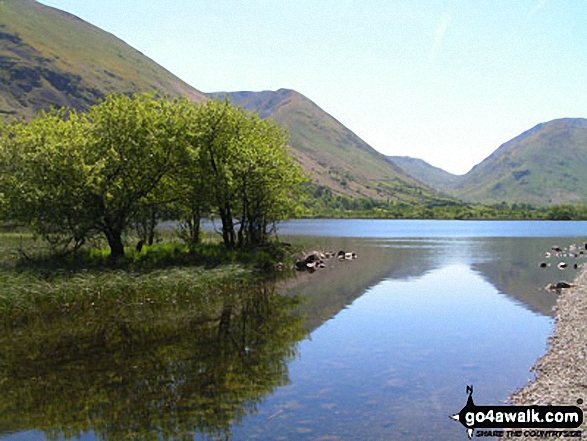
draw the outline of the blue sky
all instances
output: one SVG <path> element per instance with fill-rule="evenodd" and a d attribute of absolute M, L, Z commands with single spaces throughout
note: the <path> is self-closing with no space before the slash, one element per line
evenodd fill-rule
<path fill-rule="evenodd" d="M 464 173 L 506 141 L 541 122 L 563 117 L 587 117 L 587 2 L 580 0 L 295 0 L 176 0 L 172 2 L 152 2 L 136 0 L 41 0 L 45 4 L 68 11 L 116 35 L 196 88 L 205 92 L 221 91 L 294 89 L 311 99 L 383 154 L 418 157 L 454 173 Z"/>

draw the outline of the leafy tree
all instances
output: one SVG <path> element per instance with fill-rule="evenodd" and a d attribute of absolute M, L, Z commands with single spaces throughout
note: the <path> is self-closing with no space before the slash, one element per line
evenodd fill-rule
<path fill-rule="evenodd" d="M 74 249 L 82 245 L 88 236 L 92 234 L 95 226 L 91 214 L 86 208 L 88 197 L 86 191 L 86 184 L 92 172 L 92 166 L 86 163 L 85 156 L 89 139 L 87 121 L 75 112 L 71 113 L 62 110 L 47 113 L 43 112 L 29 124 L 17 123 L 4 127 L 0 140 L 0 192 L 2 196 L 2 210 L 4 217 L 31 225 L 31 227 L 57 249 L 66 250 L 73 244 Z"/>
<path fill-rule="evenodd" d="M 4 195 L 5 202 L 3 206 L 9 218 L 28 223 L 46 238 L 67 245 L 72 242 L 80 245 L 89 235 L 100 233 L 107 238 L 113 260 L 125 256 L 122 235 L 147 198 L 151 196 L 163 178 L 174 166 L 176 153 L 181 147 L 177 141 L 179 133 L 177 108 L 172 101 L 156 99 L 151 95 L 123 96 L 111 95 L 84 115 L 72 111 L 54 111 L 41 114 L 29 124 L 17 123 L 7 128 L 2 135 L 0 165 L 0 190 Z"/>
<path fill-rule="evenodd" d="M 125 255 L 121 237 L 135 213 L 146 198 L 152 195 L 163 178 L 173 169 L 177 153 L 182 147 L 178 141 L 181 134 L 180 116 L 175 102 L 162 99 L 158 100 L 149 95 L 131 97 L 111 95 L 100 104 L 91 108 L 87 115 L 91 129 L 90 136 L 92 141 L 87 153 L 91 163 L 95 165 L 97 172 L 87 184 L 87 190 L 92 196 L 97 228 L 107 237 L 113 259 Z"/>
<path fill-rule="evenodd" d="M 224 244 L 228 249 L 261 245 L 267 241 L 269 225 L 294 214 L 297 207 L 293 197 L 303 179 L 301 168 L 290 156 L 287 149 L 287 136 L 275 123 L 234 107 L 227 101 L 222 102 L 210 101 L 200 107 L 196 120 L 197 133 L 193 141 L 198 148 L 203 181 L 209 184 L 212 205 L 219 215 L 222 223 L 222 233 Z"/>
<path fill-rule="evenodd" d="M 303 178 L 301 167 L 289 156 L 286 135 L 276 124 L 236 108 L 228 102 L 193 103 L 184 99 L 158 99 L 151 95 L 121 96 L 112 95 L 85 113 L 64 110 L 42 113 L 30 123 L 16 123 L 0 130 L 0 193 L 3 212 L 8 218 L 29 224 L 44 237 L 65 250 L 79 247 L 90 236 L 100 234 L 106 238 L 114 260 L 124 256 L 123 231 L 134 225 L 145 242 L 152 242 L 154 228 L 162 212 L 172 206 L 182 222 L 186 239 L 192 244 L 198 243 L 200 219 L 204 212 L 218 213 L 222 221 L 222 236 L 227 249 L 265 245 L 272 224 L 294 214 L 297 206 L 294 196 Z"/>
<path fill-rule="evenodd" d="M 191 246 L 197 245 L 200 241 L 200 221 L 203 215 L 211 210 L 213 188 L 202 164 L 200 138 L 202 134 L 201 125 L 201 107 L 207 104 L 195 104 L 186 100 L 181 100 L 176 104 L 182 107 L 180 113 L 182 126 L 180 134 L 183 148 L 179 151 L 177 164 L 172 174 L 165 178 L 165 191 L 169 195 L 168 199 L 172 202 L 173 211 L 180 222 L 180 237 Z"/>
<path fill-rule="evenodd" d="M 301 169 L 293 160 L 287 150 L 287 137 L 276 123 L 268 120 L 261 120 L 258 115 L 243 115 L 238 127 L 233 175 L 235 191 L 235 214 L 240 223 L 237 233 L 238 245 L 242 247 L 252 247 L 266 243 L 271 225 L 294 214 L 297 207 L 296 198 L 293 197 L 303 179 Z"/>

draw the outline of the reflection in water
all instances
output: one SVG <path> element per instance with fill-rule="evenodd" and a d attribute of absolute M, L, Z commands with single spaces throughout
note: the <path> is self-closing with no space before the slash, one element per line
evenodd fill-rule
<path fill-rule="evenodd" d="M 501 292 L 512 298 L 521 305 L 537 313 L 548 316 L 554 316 L 553 307 L 556 302 L 556 293 L 545 289 L 548 284 L 564 280 L 571 282 L 576 278 L 577 272 L 572 266 L 576 261 L 579 265 L 587 261 L 582 257 L 576 259 L 571 257 L 551 258 L 545 258 L 544 253 L 551 248 L 553 243 L 569 244 L 579 242 L 579 238 L 563 240 L 559 239 L 554 240 L 549 238 L 542 239 L 516 238 L 502 238 L 489 241 L 481 241 L 485 253 L 492 258 L 473 263 L 472 267 Z M 566 261 L 570 263 L 569 268 L 563 271 L 558 269 L 556 264 L 560 261 Z M 540 268 L 540 262 L 547 262 L 551 265 L 547 268 Z"/>
<path fill-rule="evenodd" d="M 412 238 L 392 239 L 332 239 L 322 244 L 313 237 L 306 248 L 354 249 L 360 255 L 357 261 L 331 261 L 325 271 L 299 275 L 286 289 L 308 300 L 299 307 L 307 314 L 311 340 L 300 343 L 301 357 L 290 364 L 291 385 L 278 390 L 268 398 L 255 418 L 248 418 L 234 429 L 235 439 L 327 439 L 331 440 L 400 439 L 439 440 L 463 436 L 461 427 L 447 417 L 461 408 L 465 400 L 464 386 L 475 383 L 482 403 L 498 404 L 532 375 L 527 371 L 544 350 L 552 320 L 535 312 L 550 314 L 555 297 L 544 289 L 544 280 L 561 275 L 540 269 L 538 263 L 549 239 L 441 239 Z"/>
<path fill-rule="evenodd" d="M 336 258 L 328 261 L 328 268 L 312 274 L 298 273 L 296 278 L 285 283 L 283 291 L 309 299 L 301 307 L 307 318 L 306 326 L 310 330 L 316 329 L 361 296 L 370 288 L 385 280 L 416 280 L 433 271 L 452 264 L 466 265 L 494 286 L 499 292 L 531 311 L 547 316 L 553 316 L 553 307 L 556 302 L 556 293 L 543 289 L 547 285 L 564 279 L 572 281 L 577 273 L 571 268 L 563 272 L 556 268 L 557 259 L 549 268 L 540 268 L 539 263 L 544 261 L 544 251 L 550 249 L 552 238 L 437 238 L 375 239 L 302 237 L 287 239 L 297 241 L 308 249 L 353 249 L 359 254 L 359 260 L 337 262 Z M 457 289 L 465 282 L 455 277 L 452 282 Z"/>
<path fill-rule="evenodd" d="M 478 403 L 497 404 L 532 376 L 527 370 L 542 353 L 552 326 L 551 313 L 557 295 L 544 289 L 545 284 L 575 277 L 572 269 L 540 268 L 542 253 L 554 243 L 550 238 L 482 237 L 431 237 L 284 238 L 308 249 L 355 251 L 360 258 L 350 261 L 328 260 L 326 269 L 300 274 L 278 286 L 265 282 L 208 297 L 191 307 L 140 308 L 124 315 L 117 311 L 99 311 L 73 320 L 35 323 L 25 328 L 0 330 L 0 433 L 37 429 L 50 438 L 73 437 L 85 432 L 90 439 L 193 439 L 195 434 L 205 438 L 245 440 L 288 439 L 356 440 L 371 439 L 458 439 L 464 436 L 461 426 L 447 418 L 464 405 L 464 386 L 474 383 Z"/>
<path fill-rule="evenodd" d="M 254 413 L 263 397 L 288 382 L 288 364 L 296 355 L 297 342 L 305 336 L 300 317 L 291 313 L 298 301 L 276 294 L 272 282 L 238 286 L 236 291 L 221 293 L 202 308 L 169 307 L 155 311 L 147 307 L 134 310 L 132 316 L 122 316 L 116 311 L 104 311 L 87 316 L 50 323 L 37 322 L 25 328 L 3 329 L 0 335 L 0 430 L 5 433 L 36 429 L 52 439 L 74 437 L 91 430 L 99 439 L 191 439 L 198 433 L 217 438 L 230 439 L 231 425 L 240 421 L 245 415 Z"/>

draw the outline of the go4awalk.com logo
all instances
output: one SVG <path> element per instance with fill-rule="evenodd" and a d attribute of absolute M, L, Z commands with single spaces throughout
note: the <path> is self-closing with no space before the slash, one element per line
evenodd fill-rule
<path fill-rule="evenodd" d="M 468 399 L 466 404 L 459 413 L 450 416 L 453 420 L 460 422 L 466 429 L 470 440 L 474 433 L 478 436 L 501 436 L 506 438 L 519 437 L 556 438 L 570 437 L 581 438 L 581 431 L 565 430 L 559 429 L 577 429 L 583 422 L 583 410 L 576 406 L 478 406 L 473 402 L 473 386 L 467 386 Z M 485 429 L 500 429 L 508 427 L 508 430 L 482 430 Z M 579 400 L 577 404 L 581 404 L 583 400 Z"/>

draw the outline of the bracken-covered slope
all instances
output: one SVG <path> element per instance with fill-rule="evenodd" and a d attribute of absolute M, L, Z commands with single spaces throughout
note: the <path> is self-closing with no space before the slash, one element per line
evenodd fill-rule
<path fill-rule="evenodd" d="M 30 118 L 43 108 L 51 106 L 69 106 L 78 109 L 87 108 L 109 93 L 159 92 L 174 96 L 183 95 L 195 100 L 203 99 L 202 94 L 118 38 L 68 13 L 43 5 L 32 0 L 2 0 L 0 4 L 0 119 L 14 116 Z"/>
<path fill-rule="evenodd" d="M 467 200 L 489 202 L 522 202 L 543 205 L 587 202 L 587 120 L 566 118 L 555 120 L 538 125 L 499 147 L 494 153 L 473 168 L 470 172 L 458 179 L 453 194 Z"/>
<path fill-rule="evenodd" d="M 296 91 L 285 89 L 274 91 L 252 92 L 219 92 L 210 95 L 220 100 L 226 97 L 234 104 L 250 111 L 255 111 L 263 118 L 271 118 L 289 129 L 291 147 L 306 170 L 311 173 L 313 182 L 332 188 L 335 192 L 356 197 L 367 197 L 417 203 L 436 201 L 438 194 L 408 174 L 371 147 L 350 130 L 309 99 Z"/>

